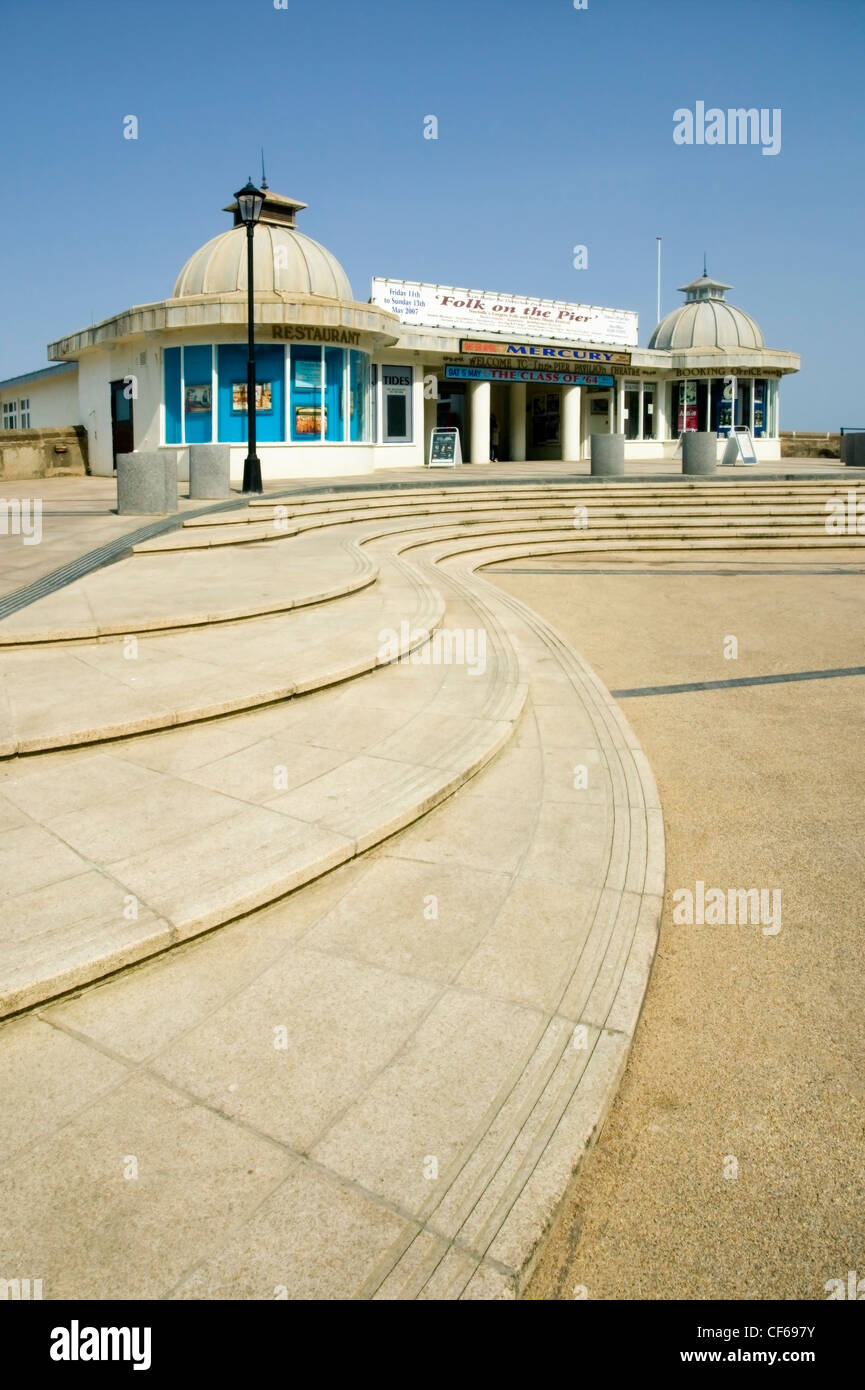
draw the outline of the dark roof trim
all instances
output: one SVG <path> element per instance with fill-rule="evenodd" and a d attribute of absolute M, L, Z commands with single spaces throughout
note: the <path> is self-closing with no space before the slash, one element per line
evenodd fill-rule
<path fill-rule="evenodd" d="M 15 387 L 56 376 L 63 375 L 78 369 L 78 362 L 69 362 L 48 367 L 0 381 L 0 390 L 10 387 Z"/>

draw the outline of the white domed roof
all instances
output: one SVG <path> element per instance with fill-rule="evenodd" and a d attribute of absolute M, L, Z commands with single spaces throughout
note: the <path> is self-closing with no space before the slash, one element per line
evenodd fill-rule
<path fill-rule="evenodd" d="M 649 349 L 682 350 L 706 348 L 745 348 L 762 349 L 765 345 L 763 335 L 756 321 L 741 309 L 726 302 L 724 294 L 730 286 L 711 279 L 705 273 L 701 278 L 679 288 L 687 293 L 687 302 L 666 316 L 655 328 L 648 343 Z"/>
<path fill-rule="evenodd" d="M 297 231 L 294 226 L 294 213 L 305 205 L 268 191 L 254 236 L 254 284 L 256 292 L 312 295 L 353 302 L 354 297 L 348 276 L 336 258 L 322 245 Z M 225 210 L 235 212 L 236 226 L 211 239 L 189 258 L 177 278 L 172 297 L 229 293 L 247 290 L 247 234 L 244 226 L 238 222 L 236 204 Z"/>

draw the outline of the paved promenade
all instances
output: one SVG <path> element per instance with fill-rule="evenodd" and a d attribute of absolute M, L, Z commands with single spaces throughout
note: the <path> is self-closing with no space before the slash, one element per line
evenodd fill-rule
<path fill-rule="evenodd" d="M 552 622 L 486 565 L 591 565 L 738 554 L 843 561 L 844 547 L 825 531 L 825 500 L 841 482 L 809 461 L 801 479 L 671 485 L 642 478 L 610 488 L 566 475 L 517 483 L 517 465 L 451 480 L 387 477 L 352 493 L 289 484 L 248 507 L 215 510 L 139 543 L 129 555 L 10 613 L 0 625 L 0 868 L 0 998 L 4 1172 L 0 1177 L 3 1277 L 41 1277 L 48 1298 L 513 1298 L 523 1291 L 575 1173 L 600 1132 L 624 1072 L 654 963 L 665 881 L 664 822 L 650 763 L 617 701 L 587 663 L 563 613 Z M 79 516 L 55 537 L 62 564 L 91 532 Z M 123 520 L 107 514 L 99 543 Z"/>
<path fill-rule="evenodd" d="M 0 1185 L 7 1265 L 40 1268 L 47 1297 L 272 1297 L 499 1298 L 517 1294 L 578 1158 L 600 1125 L 623 1068 L 653 958 L 663 879 L 663 830 L 651 771 L 613 701 L 578 655 L 528 611 L 474 576 L 473 535 L 533 544 L 533 515 L 501 520 L 507 497 L 476 526 L 470 497 L 444 512 L 374 507 L 348 519 L 325 498 L 300 501 L 287 521 L 267 505 L 165 536 L 5 620 L 6 755 L 0 776 L 5 886 L 0 1007 L 11 1016 L 0 1032 L 7 1074 L 6 1161 Z M 571 526 L 569 493 L 549 534 Z"/>

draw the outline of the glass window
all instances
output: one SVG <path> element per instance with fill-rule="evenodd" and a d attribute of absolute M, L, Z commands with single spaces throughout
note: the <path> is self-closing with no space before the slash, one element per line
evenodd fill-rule
<path fill-rule="evenodd" d="M 648 440 L 656 438 L 656 412 L 655 405 L 656 399 L 655 394 L 656 388 L 654 383 L 644 383 L 643 390 L 642 425 L 642 438 Z"/>
<path fill-rule="evenodd" d="M 352 442 L 367 442 L 370 438 L 370 367 L 368 355 L 351 349 L 349 366 L 350 384 L 350 438 Z"/>
<path fill-rule="evenodd" d="M 327 347 L 325 351 L 325 437 L 328 441 L 341 442 L 344 438 L 344 397 L 345 355 L 343 349 Z"/>
<path fill-rule="evenodd" d="M 164 349 L 164 372 L 165 444 L 178 444 L 182 443 L 181 384 L 181 350 L 178 346 Z"/>
<path fill-rule="evenodd" d="M 639 382 L 626 381 L 624 392 L 624 414 L 623 429 L 626 439 L 635 440 L 640 436 Z"/>
<path fill-rule="evenodd" d="M 3 425 L 4 429 L 13 429 L 17 428 L 17 403 L 13 401 L 3 403 Z"/>
<path fill-rule="evenodd" d="M 210 346 L 189 346 L 184 348 L 183 365 L 183 395 L 185 443 L 210 443 L 212 439 L 212 350 Z"/>
<path fill-rule="evenodd" d="M 735 399 L 735 425 L 749 425 L 750 417 L 750 383 L 745 379 L 736 381 L 733 377 L 716 378 L 711 383 L 712 418 L 711 428 L 723 436 L 729 435 L 732 421 L 733 403 Z"/>
<path fill-rule="evenodd" d="M 30 429 L 30 405 L 29 398 L 19 400 L 20 422 L 20 428 L 25 429 Z"/>
<path fill-rule="evenodd" d="M 413 367 L 409 365 L 383 365 L 381 370 L 382 384 L 383 442 L 410 442 L 412 438 L 412 416 L 411 403 L 413 380 Z"/>
<path fill-rule="evenodd" d="M 322 349 L 318 347 L 291 346 L 291 439 L 306 442 L 322 439 Z"/>
<path fill-rule="evenodd" d="M 222 344 L 217 349 L 218 376 L 217 405 L 218 442 L 231 443 L 245 443 L 248 439 L 247 388 L 248 378 L 248 348 L 237 344 Z M 256 379 L 255 402 L 256 436 L 258 444 L 284 441 L 284 398 L 285 354 L 283 346 L 256 344 Z"/>
<path fill-rule="evenodd" d="M 763 437 L 766 432 L 766 379 L 755 379 L 754 384 L 754 400 L 753 404 L 754 414 L 754 438 Z"/>

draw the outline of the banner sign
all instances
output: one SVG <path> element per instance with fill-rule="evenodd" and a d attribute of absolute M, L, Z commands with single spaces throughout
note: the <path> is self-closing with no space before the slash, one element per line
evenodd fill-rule
<path fill-rule="evenodd" d="M 460 343 L 460 351 L 464 354 L 518 356 L 595 362 L 599 364 L 619 363 L 630 364 L 631 354 L 627 352 L 615 351 L 592 350 L 581 348 L 507 342 L 488 342 L 462 339 Z"/>
<path fill-rule="evenodd" d="M 460 437 L 458 428 L 437 428 L 432 431 L 428 467 L 456 466 L 462 463 Z"/>
<path fill-rule="evenodd" d="M 761 367 L 748 368 L 736 365 L 736 377 L 781 379 L 782 374 L 780 370 Z M 729 380 L 730 366 L 719 366 L 717 367 L 690 367 L 686 369 L 688 378 L 722 377 Z"/>
<path fill-rule="evenodd" d="M 638 317 L 635 312 L 550 300 L 498 294 L 423 283 L 372 278 L 371 302 L 395 314 L 404 324 L 485 333 L 506 333 L 515 338 L 547 338 L 554 336 L 568 342 L 596 342 L 636 346 L 638 339 Z"/>
<path fill-rule="evenodd" d="M 520 369 L 448 366 L 444 369 L 446 378 L 464 380 L 480 380 L 577 385 L 613 386 L 614 382 L 613 376 L 575 374 L 566 372 Z"/>
<path fill-rule="evenodd" d="M 636 382 L 641 378 L 650 386 L 657 377 L 657 370 L 652 368 L 639 368 L 614 362 L 603 364 L 603 371 L 619 378 L 624 377 L 632 379 Z M 487 356 L 466 355 L 463 359 L 458 359 L 453 356 L 445 356 L 444 365 L 460 365 L 472 367 L 489 367 L 497 369 L 505 365 L 501 355 Z M 540 368 L 542 364 L 538 362 L 535 367 Z M 511 365 L 517 365 L 512 360 Z M 578 365 L 574 363 L 575 370 Z"/>

